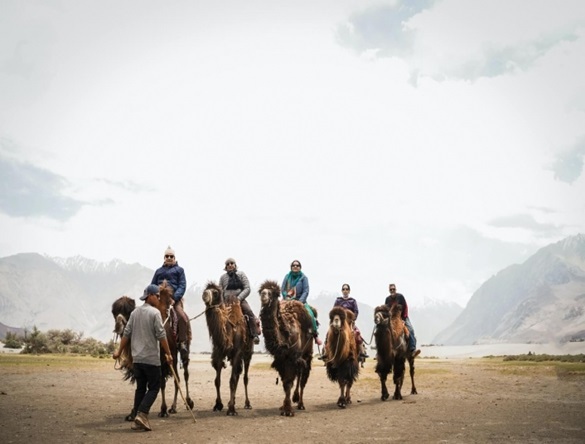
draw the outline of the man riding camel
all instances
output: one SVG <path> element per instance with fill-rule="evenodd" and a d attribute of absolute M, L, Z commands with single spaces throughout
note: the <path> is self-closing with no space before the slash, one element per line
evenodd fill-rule
<path fill-rule="evenodd" d="M 163 266 L 156 270 L 151 283 L 156 285 L 160 285 L 166 279 L 173 289 L 174 309 L 177 314 L 179 319 L 177 336 L 180 350 L 188 350 L 188 345 L 191 339 L 191 331 L 190 322 L 188 317 L 184 310 L 183 300 L 182 299 L 186 290 L 186 279 L 184 269 L 178 265 L 174 251 L 169 245 L 164 254 L 164 259 Z"/>

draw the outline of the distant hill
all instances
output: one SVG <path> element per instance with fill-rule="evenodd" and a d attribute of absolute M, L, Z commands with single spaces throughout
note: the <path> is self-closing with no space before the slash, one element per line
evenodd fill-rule
<path fill-rule="evenodd" d="M 22 332 L 35 326 L 42 331 L 53 329 L 70 329 L 106 342 L 113 338 L 113 319 L 111 313 L 111 304 L 120 296 L 125 295 L 137 299 L 151 279 L 155 271 L 138 264 L 128 264 L 118 260 L 103 263 L 78 256 L 69 258 L 53 258 L 34 253 L 24 253 L 0 259 L 0 324 L 0 338 L 4 338 L 5 330 Z M 452 321 L 462 308 L 440 303 L 411 308 L 411 316 L 420 343 L 426 343 Z M 191 318 L 200 316 L 190 322 L 193 332 L 192 352 L 212 351 L 205 318 L 202 299 L 203 285 L 195 283 L 188 288 L 185 295 L 185 309 Z M 328 323 L 328 314 L 338 294 L 331 292 L 323 292 L 317 296 L 311 295 L 308 301 L 318 310 L 321 336 L 325 336 Z M 374 308 L 358 300 L 360 311 L 357 324 L 366 340 L 370 341 L 373 328 L 373 312 Z M 252 294 L 247 299 L 255 313 L 259 315 L 260 305 L 257 289 L 261 283 L 252 282 Z M 261 341 L 260 351 L 264 347 Z"/>
<path fill-rule="evenodd" d="M 17 335 L 18 336 L 23 336 L 24 338 L 25 330 L 26 329 L 11 327 L 7 326 L 0 322 L 0 341 L 4 341 L 5 338 L 7 333 L 12 333 Z"/>
<path fill-rule="evenodd" d="M 585 235 L 579 234 L 540 249 L 522 264 L 507 267 L 484 283 L 473 295 L 466 307 L 452 324 L 436 336 L 433 342 L 438 344 L 453 345 L 500 342 L 544 343 L 555 342 L 561 343 L 585 338 Z"/>

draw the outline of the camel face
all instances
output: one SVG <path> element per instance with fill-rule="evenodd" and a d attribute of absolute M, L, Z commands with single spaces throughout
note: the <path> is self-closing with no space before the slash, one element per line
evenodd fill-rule
<path fill-rule="evenodd" d="M 260 293 L 260 298 L 262 307 L 263 306 L 269 306 L 273 299 L 275 299 L 273 292 L 269 289 L 263 289 Z"/>
<path fill-rule="evenodd" d="M 207 307 L 218 304 L 219 302 L 219 293 L 215 291 L 212 289 L 206 289 L 203 293 L 202 295 L 202 299 L 205 304 Z"/>
<path fill-rule="evenodd" d="M 384 323 L 385 319 L 386 319 L 383 313 L 381 312 L 377 312 L 376 314 L 375 312 L 374 321 L 376 325 L 378 325 Z"/>
<path fill-rule="evenodd" d="M 126 325 L 127 324 L 127 320 L 122 314 L 118 314 L 115 318 L 115 327 L 114 331 L 117 335 L 122 336 L 123 333 Z"/>
<path fill-rule="evenodd" d="M 344 323 L 344 319 L 340 318 L 342 317 L 336 314 L 331 320 L 330 322 L 330 326 L 338 330 L 340 330 L 342 327 Z"/>

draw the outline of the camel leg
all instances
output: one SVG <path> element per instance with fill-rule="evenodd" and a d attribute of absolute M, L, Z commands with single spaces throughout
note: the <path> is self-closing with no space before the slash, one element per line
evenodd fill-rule
<path fill-rule="evenodd" d="M 291 392 L 294 380 L 288 379 L 282 379 L 283 387 L 285 392 L 285 396 L 283 404 L 280 408 L 281 412 L 281 416 L 294 416 L 294 412 L 292 408 L 291 396 Z"/>
<path fill-rule="evenodd" d="M 250 409 L 252 408 L 248 395 L 248 384 L 249 380 L 248 373 L 251 360 L 251 356 L 244 358 L 244 374 L 243 378 L 245 395 L 245 409 Z"/>
<path fill-rule="evenodd" d="M 411 381 L 411 395 L 416 394 L 417 394 L 417 391 L 415 385 L 414 377 L 415 371 L 415 367 L 414 358 L 410 357 L 408 360 L 409 364 L 410 375 Z"/>
<path fill-rule="evenodd" d="M 178 394 L 179 386 L 177 382 L 173 376 L 174 385 L 173 383 L 174 389 L 174 395 L 172 404 L 170 410 L 169 408 L 169 413 L 174 414 L 178 413 L 176 409 L 177 405 L 177 398 Z M 175 355 L 172 365 L 178 380 L 179 376 L 177 370 L 176 356 Z M 180 379 L 179 382 L 180 384 Z"/>
<path fill-rule="evenodd" d="M 345 388 L 346 383 L 345 382 L 340 380 L 339 383 L 340 391 L 340 395 L 337 402 L 337 406 L 340 408 L 344 408 L 346 407 Z"/>
<path fill-rule="evenodd" d="M 398 360 L 395 362 L 393 379 L 395 386 L 395 391 L 392 399 L 398 400 L 402 400 L 401 389 L 403 384 L 404 376 L 405 364 L 404 360 Z"/>
<path fill-rule="evenodd" d="M 380 370 L 377 369 L 378 374 L 380 379 L 381 387 L 381 401 L 385 401 L 389 398 L 389 394 L 386 383 L 388 373 L 384 371 Z"/>
<path fill-rule="evenodd" d="M 348 380 L 346 387 L 345 400 L 347 405 L 348 405 L 352 403 L 351 396 L 351 390 L 353 383 L 354 382 L 350 380 L 349 382 Z"/>
<path fill-rule="evenodd" d="M 230 398 L 228 403 L 227 416 L 233 416 L 237 415 L 235 407 L 235 401 L 237 389 L 238 384 L 240 376 L 242 372 L 242 359 L 238 357 L 234 357 L 232 360 L 232 371 L 230 379 Z"/>
<path fill-rule="evenodd" d="M 216 401 L 212 411 L 221 411 L 223 408 L 223 404 L 221 400 L 220 390 L 221 382 L 221 372 L 223 368 L 223 362 L 214 362 L 213 365 L 216 371 L 215 385 L 216 391 Z"/>
<path fill-rule="evenodd" d="M 160 417 L 167 417 L 169 416 L 167 408 L 166 397 L 165 398 L 166 379 L 164 375 L 161 378 L 161 409 L 158 415 Z"/>

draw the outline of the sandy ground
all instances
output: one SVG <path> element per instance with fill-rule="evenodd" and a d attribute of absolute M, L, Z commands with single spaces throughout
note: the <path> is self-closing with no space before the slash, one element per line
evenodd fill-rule
<path fill-rule="evenodd" d="M 0 354 L 0 443 L 107 443 L 111 442 L 150 443 L 172 442 L 177 443 L 213 442 L 224 443 L 272 443 L 280 441 L 296 443 L 362 442 L 473 443 L 477 442 L 568 443 L 585 443 L 585 376 L 550 365 L 508 364 L 499 359 L 464 358 L 456 359 L 417 359 L 416 377 L 417 395 L 410 395 L 410 381 L 405 382 L 402 401 L 381 401 L 379 380 L 374 372 L 374 360 L 368 360 L 353 390 L 353 404 L 344 410 L 337 407 L 338 388 L 326 378 L 324 366 L 316 359 L 305 393 L 306 411 L 298 411 L 294 417 L 281 417 L 278 410 L 283 398 L 282 387 L 276 384 L 276 372 L 270 368 L 271 357 L 255 354 L 250 374 L 249 392 L 253 409 L 243 410 L 243 384 L 241 379 L 237 399 L 238 416 L 229 417 L 223 412 L 212 412 L 215 397 L 214 374 L 207 355 L 192 355 L 190 389 L 195 405 L 196 424 L 181 400 L 179 412 L 168 418 L 158 418 L 156 414 L 161 405 L 159 396 L 150 415 L 153 432 L 135 432 L 124 419 L 131 407 L 134 387 L 123 381 L 112 360 L 75 357 L 41 357 Z M 229 396 L 228 374 L 224 370 L 222 390 L 224 406 Z"/>

